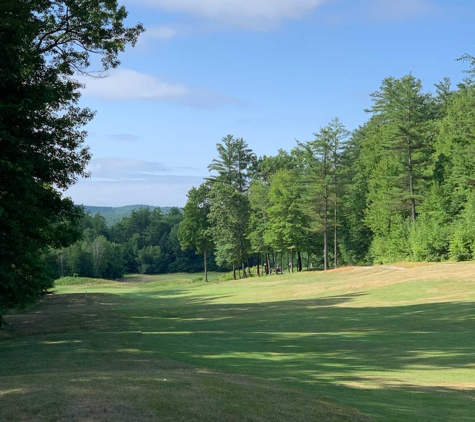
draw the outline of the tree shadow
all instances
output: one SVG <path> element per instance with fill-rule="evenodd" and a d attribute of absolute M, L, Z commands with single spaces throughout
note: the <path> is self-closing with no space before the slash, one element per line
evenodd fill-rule
<path fill-rule="evenodd" d="M 168 359 L 230 373 L 242 374 L 298 387 L 306 391 L 356 408 L 379 421 L 470 421 L 475 413 L 474 375 L 475 359 L 475 307 L 473 303 L 439 303 L 403 306 L 373 307 L 354 307 L 352 301 L 365 293 L 359 293 L 314 299 L 275 302 L 234 304 L 218 303 L 227 297 L 183 296 L 183 290 L 170 289 L 151 294 L 121 296 L 94 294 L 89 296 L 89 304 L 76 297 L 70 297 L 77 312 L 77 327 L 68 322 L 61 333 L 61 342 L 54 343 L 59 332 L 53 331 L 0 343 L 0 350 L 7 362 L 9 354 L 24 353 L 23 364 L 0 369 L 0 375 L 40 372 L 46 367 L 61 370 L 58 360 L 78 370 L 84 365 L 99 370 L 106 362 L 119 370 L 136 365 L 149 365 L 159 359 Z M 48 306 L 41 312 L 48 313 Z"/>

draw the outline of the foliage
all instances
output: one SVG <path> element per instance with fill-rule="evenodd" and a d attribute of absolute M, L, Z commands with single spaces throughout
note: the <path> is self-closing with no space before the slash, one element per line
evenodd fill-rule
<path fill-rule="evenodd" d="M 204 275 L 205 281 L 208 281 L 207 274 L 207 252 L 213 247 L 213 243 L 208 216 L 211 208 L 210 199 L 211 190 L 208 185 L 202 184 L 198 189 L 192 188 L 188 193 L 188 200 L 184 208 L 184 217 L 179 226 L 178 233 L 178 239 L 183 250 L 190 249 L 195 249 L 197 253 L 203 254 L 204 260 Z"/>
<path fill-rule="evenodd" d="M 104 218 L 108 227 L 110 227 L 115 224 L 119 222 L 123 218 L 129 216 L 133 211 L 142 208 L 149 208 L 152 210 L 157 207 L 145 205 L 127 205 L 129 206 L 111 207 L 89 206 L 84 206 L 84 210 L 86 213 L 90 212 L 92 216 L 99 214 Z M 159 207 L 163 213 L 168 213 L 172 207 Z"/>
<path fill-rule="evenodd" d="M 56 286 L 83 285 L 97 285 L 110 284 L 112 280 L 93 278 L 65 276 L 67 277 L 62 277 L 54 281 L 54 285 Z"/>
<path fill-rule="evenodd" d="M 212 187 L 210 200 L 211 204 L 211 208 L 209 216 L 212 227 L 211 231 L 216 247 L 216 261 L 218 265 L 224 267 L 244 265 L 247 259 L 250 246 L 247 236 L 247 232 L 249 215 L 249 204 L 247 196 L 230 185 L 217 183 Z"/>
<path fill-rule="evenodd" d="M 169 213 L 165 214 L 157 207 L 152 209 L 148 208 L 135 209 L 131 214 L 110 227 L 107 227 L 105 218 L 98 214 L 92 215 L 86 214 L 82 221 L 82 235 L 81 239 L 69 247 L 53 251 L 54 259 L 53 271 L 56 277 L 60 277 L 77 275 L 81 277 L 92 277 L 108 279 L 119 279 L 126 273 L 157 274 L 179 272 L 196 272 L 203 269 L 203 262 L 190 250 L 182 250 L 178 237 L 179 229 L 184 216 L 178 208 L 171 209 Z M 212 271 L 218 269 L 214 260 L 214 255 L 212 249 L 209 254 L 208 265 Z"/>
<path fill-rule="evenodd" d="M 123 25 L 128 13 L 113 0 L 86 0 L 82 1 L 62 0 L 3 1 L 0 6 L 0 51 L 2 58 L 0 66 L 0 149 L 3 153 L 0 162 L 0 215 L 2 222 L 0 233 L 0 315 L 7 309 L 31 303 L 51 285 L 50 274 L 42 258 L 48 247 L 63 247 L 75 241 L 79 234 L 78 228 L 82 210 L 62 195 L 80 176 L 86 176 L 85 167 L 90 157 L 89 151 L 83 144 L 86 134 L 83 128 L 92 119 L 94 112 L 78 107 L 80 84 L 73 78 L 76 72 L 88 73 L 92 53 L 100 57 L 103 69 L 114 68 L 119 64 L 118 55 L 128 43 L 134 44 L 143 28 L 140 24 L 130 29 Z"/>

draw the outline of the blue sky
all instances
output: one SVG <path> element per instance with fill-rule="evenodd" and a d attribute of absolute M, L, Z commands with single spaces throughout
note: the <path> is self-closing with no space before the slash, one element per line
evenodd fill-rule
<path fill-rule="evenodd" d="M 137 203 L 162 206 L 184 206 L 188 189 L 200 184 L 215 153 L 216 144 L 228 134 L 244 138 L 257 155 L 273 155 L 279 148 L 292 149 L 296 140 L 305 141 L 334 117 L 339 117 L 350 131 L 355 129 L 369 117 L 363 111 L 371 104 L 369 94 L 377 90 L 385 76 L 400 77 L 410 72 L 422 80 L 426 91 L 442 78 L 450 77 L 455 84 L 463 79 L 466 65 L 455 60 L 465 53 L 475 53 L 475 32 L 473 28 L 475 2 L 466 0 L 140 0 L 121 0 L 129 11 L 129 23 L 142 22 L 147 29 L 135 48 L 129 48 L 121 57 L 122 65 L 103 79 L 86 79 L 81 104 L 97 111 L 95 119 L 88 127 L 89 135 L 87 141 L 93 155 L 89 168 L 93 177 L 80 181 L 67 192 L 76 202 L 89 205 L 117 206 Z"/>

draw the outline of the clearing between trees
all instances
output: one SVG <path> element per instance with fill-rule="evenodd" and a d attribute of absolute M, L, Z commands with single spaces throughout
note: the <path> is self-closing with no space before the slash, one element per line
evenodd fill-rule
<path fill-rule="evenodd" d="M 0 333 L 0 420 L 11 421 L 308 421 L 471 421 L 475 412 L 475 263 L 445 264 L 394 265 L 404 271 L 380 267 L 358 267 L 329 272 L 308 272 L 224 282 L 191 282 L 196 275 L 180 274 L 153 276 L 137 276 L 125 282 L 58 286 L 55 295 L 49 295 L 34 308 L 7 316 L 9 327 Z"/>

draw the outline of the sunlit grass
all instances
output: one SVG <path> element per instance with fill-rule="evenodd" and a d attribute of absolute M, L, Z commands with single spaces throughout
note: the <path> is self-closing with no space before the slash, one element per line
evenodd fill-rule
<path fill-rule="evenodd" d="M 230 411 L 242 416 L 235 420 L 360 420 L 358 414 L 346 407 L 354 408 L 376 421 L 472 421 L 475 410 L 475 264 L 432 264 L 403 268 L 345 269 L 328 273 L 312 272 L 226 282 L 191 282 L 195 275 L 137 276 L 125 282 L 108 285 L 87 286 L 87 300 L 84 286 L 58 286 L 56 295 L 25 315 L 10 316 L 11 330 L 0 335 L 0 355 L 9 365 L 0 368 L 0 398 L 11 406 L 34 396 L 33 391 L 64 391 L 62 398 L 80 400 L 97 395 L 142 411 L 143 418 L 118 420 L 152 420 L 161 411 L 157 401 L 166 400 L 178 409 L 174 415 L 171 406 L 164 414 L 172 420 L 227 420 Z M 148 389 L 148 379 L 159 379 L 162 370 L 179 379 L 176 389 Z M 206 401 L 209 412 L 190 419 L 195 400 Z M 215 387 L 222 384 L 227 402 L 217 400 Z M 268 419 L 258 409 L 260 400 L 268 412 Z M 75 381 L 82 370 L 84 380 L 81 388 Z M 129 396 L 122 394 L 121 386 L 136 393 Z M 235 385 L 236 377 L 248 387 L 241 389 Z M 244 405 L 253 396 L 256 407 Z M 36 420 L 68 420 L 57 413 L 56 418 Z M 203 386 L 202 373 L 211 377 Z M 98 420 L 114 420 L 91 413 Z M 40 382 L 45 373 L 50 375 L 46 383 Z M 267 398 L 268 389 L 276 394 Z M 163 398 L 154 401 L 155 393 Z"/>

